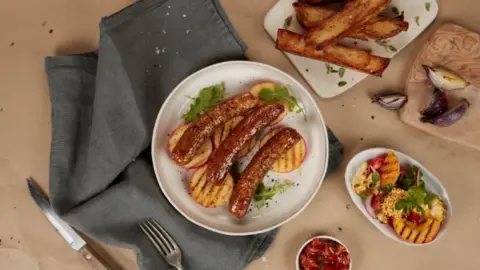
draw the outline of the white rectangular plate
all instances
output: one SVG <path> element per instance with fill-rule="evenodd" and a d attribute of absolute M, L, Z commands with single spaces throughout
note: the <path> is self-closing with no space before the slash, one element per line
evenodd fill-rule
<path fill-rule="evenodd" d="M 342 44 L 358 48 L 371 49 L 373 54 L 391 58 L 398 53 L 426 29 L 436 17 L 438 13 L 438 5 L 436 0 L 392 0 L 389 6 L 384 12 L 393 16 L 392 8 L 396 7 L 400 12 L 404 12 L 405 19 L 409 24 L 409 30 L 401 33 L 393 38 L 388 39 L 388 43 L 398 49 L 395 52 L 387 49 L 372 40 L 368 41 L 349 39 L 342 40 Z M 331 98 L 344 92 L 368 76 L 367 74 L 357 71 L 348 68 L 343 78 L 339 77 L 338 73 L 327 74 L 326 66 L 324 62 L 286 53 L 287 56 L 304 78 L 320 97 L 325 98 Z M 294 9 L 292 5 L 296 0 L 280 0 L 267 14 L 264 21 L 264 27 L 271 37 L 276 40 L 278 28 L 283 28 L 286 17 L 292 16 L 292 21 L 288 29 L 295 32 L 301 33 L 305 32 L 297 22 Z M 347 84 L 341 87 L 337 84 L 341 81 L 345 81 Z M 430 8 L 427 12 L 426 3 L 430 2 Z M 332 65 L 337 71 L 339 66 Z"/>

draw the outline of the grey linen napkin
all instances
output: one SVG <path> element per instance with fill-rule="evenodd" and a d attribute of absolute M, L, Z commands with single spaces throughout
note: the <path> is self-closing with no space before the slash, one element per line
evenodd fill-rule
<path fill-rule="evenodd" d="M 275 237 L 276 231 L 245 237 L 229 237 L 205 230 L 186 220 L 168 202 L 159 189 L 152 168 L 149 147 L 155 118 L 163 102 L 172 89 L 188 75 L 204 67 L 221 61 L 244 59 L 245 46 L 236 34 L 220 6 L 215 0 L 146 0 L 137 3 L 102 21 L 99 52 L 77 55 L 46 57 L 46 68 L 52 106 L 52 136 L 50 168 L 50 198 L 55 211 L 65 220 L 77 229 L 95 238 L 110 244 L 136 250 L 140 269 L 170 269 L 139 230 L 137 222 L 152 217 L 158 220 L 179 244 L 183 251 L 185 269 L 217 270 L 232 270 L 245 268 L 249 262 L 263 254 Z M 342 144 L 329 131 L 330 147 L 329 171 L 333 169 L 342 161 Z"/>

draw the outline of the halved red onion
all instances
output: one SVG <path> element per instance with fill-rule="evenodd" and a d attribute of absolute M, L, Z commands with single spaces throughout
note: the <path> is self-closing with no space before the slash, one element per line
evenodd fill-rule
<path fill-rule="evenodd" d="M 366 199 L 364 202 L 364 203 L 366 210 L 372 218 L 376 218 L 376 215 L 374 210 L 371 205 L 374 194 L 370 194 Z"/>

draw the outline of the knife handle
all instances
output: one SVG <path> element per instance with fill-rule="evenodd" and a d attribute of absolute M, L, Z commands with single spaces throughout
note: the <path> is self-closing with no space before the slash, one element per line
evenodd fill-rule
<path fill-rule="evenodd" d="M 83 258 L 87 261 L 91 268 L 91 269 L 100 270 L 114 270 L 110 267 L 109 267 L 105 260 L 104 260 L 87 244 L 79 250 Z"/>

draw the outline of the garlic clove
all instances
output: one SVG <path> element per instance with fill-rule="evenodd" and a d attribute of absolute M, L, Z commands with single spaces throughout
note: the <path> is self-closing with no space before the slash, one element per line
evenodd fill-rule
<path fill-rule="evenodd" d="M 465 79 L 454 73 L 454 72 L 442 67 L 429 67 L 424 65 L 423 67 L 426 71 L 427 75 L 434 86 L 439 89 L 445 91 L 455 90 L 458 89 L 462 89 L 468 86 L 469 84 Z"/>

